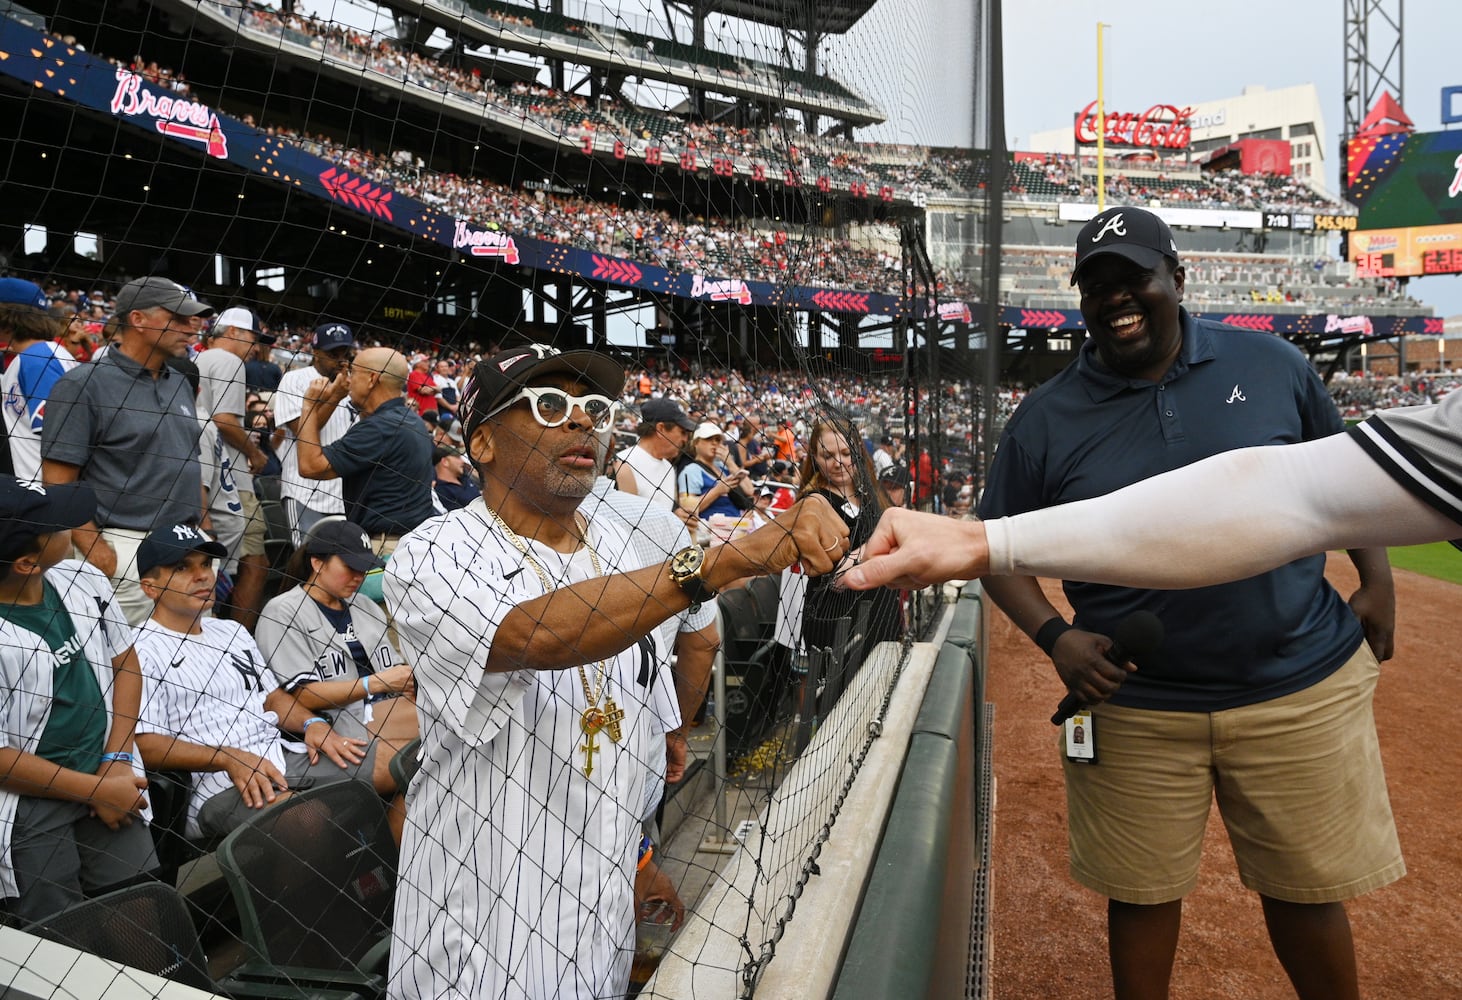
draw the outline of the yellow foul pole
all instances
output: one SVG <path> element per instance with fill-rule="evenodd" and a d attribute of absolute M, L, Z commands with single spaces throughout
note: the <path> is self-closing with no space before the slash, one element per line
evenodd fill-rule
<path fill-rule="evenodd" d="M 1096 120 L 1097 134 L 1097 204 L 1099 213 L 1105 209 L 1105 128 L 1103 63 L 1103 30 L 1105 26 L 1102 22 L 1097 22 L 1097 116 Z"/>

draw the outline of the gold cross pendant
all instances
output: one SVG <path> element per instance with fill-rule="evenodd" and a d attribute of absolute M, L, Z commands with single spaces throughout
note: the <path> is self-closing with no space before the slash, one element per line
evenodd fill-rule
<path fill-rule="evenodd" d="M 604 702 L 603 723 L 611 740 L 616 743 L 621 742 L 622 738 L 621 722 L 625 717 L 625 712 L 619 708 L 612 698 L 606 698 Z"/>
<path fill-rule="evenodd" d="M 585 758 L 583 769 L 585 777 L 592 776 L 593 766 L 593 757 L 600 749 L 596 741 L 596 737 L 597 733 L 589 733 L 586 738 L 586 742 L 579 748 L 580 752 L 584 754 Z"/>
<path fill-rule="evenodd" d="M 592 775 L 594 754 L 600 750 L 596 737 L 606 726 L 605 714 L 597 706 L 590 706 L 581 713 L 580 725 L 587 741 L 578 749 L 585 755 L 584 773 L 587 778 Z"/>

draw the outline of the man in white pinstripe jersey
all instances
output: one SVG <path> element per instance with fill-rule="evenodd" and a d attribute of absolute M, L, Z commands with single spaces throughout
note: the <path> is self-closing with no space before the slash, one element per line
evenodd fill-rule
<path fill-rule="evenodd" d="M 406 657 L 416 672 L 423 744 L 421 770 L 412 785 L 396 903 L 389 997 L 583 998 L 623 996 L 632 956 L 636 872 L 653 874 L 653 862 L 637 850 L 648 784 L 660 780 L 648 764 L 651 742 L 663 738 L 649 692 L 666 653 L 656 627 L 741 577 L 778 571 L 799 558 L 811 573 L 828 572 L 846 551 L 846 529 L 825 502 L 805 503 L 733 545 L 688 549 L 647 565 L 622 523 L 581 513 L 603 456 L 598 433 L 611 425 L 624 380 L 621 366 L 599 354 L 534 345 L 504 350 L 480 362 L 462 403 L 469 457 L 482 476 L 483 498 L 425 523 L 404 538 L 387 567 L 385 590 Z M 648 894 L 674 894 L 663 882 Z"/>

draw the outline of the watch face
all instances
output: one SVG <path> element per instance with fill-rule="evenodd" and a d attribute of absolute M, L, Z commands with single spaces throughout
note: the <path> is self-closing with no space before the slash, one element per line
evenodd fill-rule
<path fill-rule="evenodd" d="M 671 571 L 677 575 L 692 575 L 698 570 L 704 559 L 704 551 L 696 547 L 681 550 L 675 554 L 671 561 Z"/>

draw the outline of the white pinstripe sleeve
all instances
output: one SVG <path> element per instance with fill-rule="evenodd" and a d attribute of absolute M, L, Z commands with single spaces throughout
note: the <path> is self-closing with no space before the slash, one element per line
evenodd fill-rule
<path fill-rule="evenodd" d="M 515 605 L 534 595 L 519 592 L 504 575 L 504 559 L 483 557 L 499 553 L 491 535 L 469 540 L 458 519 L 448 516 L 431 520 L 401 542 L 387 565 L 384 584 L 385 597 L 396 624 L 403 652 L 413 668 L 424 717 L 446 723 L 470 745 L 487 744 L 506 725 L 534 683 L 530 671 L 488 673 L 484 667 L 498 624 Z M 475 557 L 460 559 L 465 549 Z"/>

